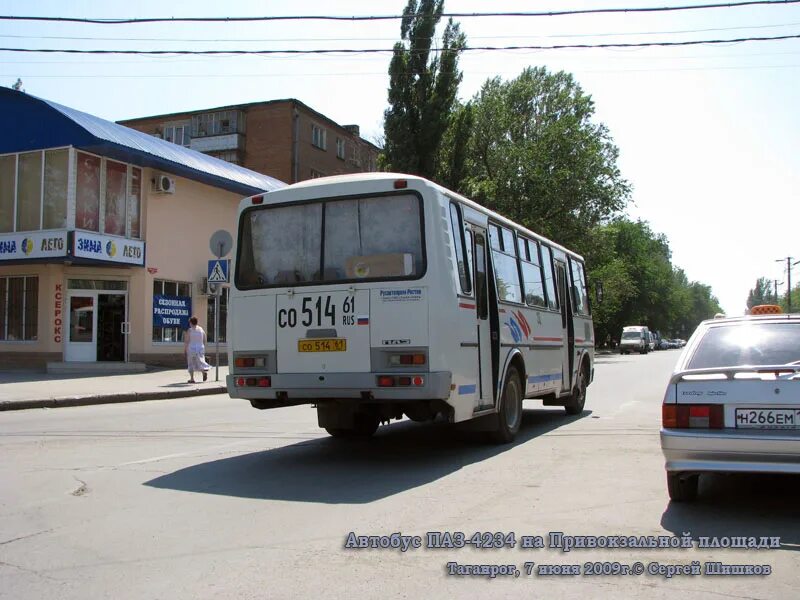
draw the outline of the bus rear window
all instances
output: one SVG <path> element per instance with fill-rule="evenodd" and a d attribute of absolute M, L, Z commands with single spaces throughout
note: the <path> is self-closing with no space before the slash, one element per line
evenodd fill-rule
<path fill-rule="evenodd" d="M 251 209 L 242 215 L 235 285 L 242 289 L 355 280 L 415 279 L 423 276 L 425 269 L 422 235 L 421 199 L 411 194 L 350 199 L 334 199 L 309 203 Z"/>

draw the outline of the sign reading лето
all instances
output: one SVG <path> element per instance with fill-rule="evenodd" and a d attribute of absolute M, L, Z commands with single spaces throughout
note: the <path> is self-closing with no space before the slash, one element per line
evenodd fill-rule
<path fill-rule="evenodd" d="M 179 327 L 183 329 L 188 328 L 188 320 L 191 315 L 191 297 L 185 296 L 153 295 L 153 325 L 159 327 Z"/>

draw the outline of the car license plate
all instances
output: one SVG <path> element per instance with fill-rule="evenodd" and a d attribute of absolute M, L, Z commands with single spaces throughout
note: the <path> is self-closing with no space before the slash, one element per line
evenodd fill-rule
<path fill-rule="evenodd" d="M 304 339 L 298 340 L 298 352 L 345 352 L 347 348 L 346 339 L 342 338 L 320 338 L 316 339 Z"/>
<path fill-rule="evenodd" d="M 735 415 L 737 428 L 776 429 L 796 429 L 800 428 L 800 409 L 736 409 Z"/>

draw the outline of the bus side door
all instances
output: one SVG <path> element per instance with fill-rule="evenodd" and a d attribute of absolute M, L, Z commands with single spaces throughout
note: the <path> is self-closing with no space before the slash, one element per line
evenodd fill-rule
<path fill-rule="evenodd" d="M 488 268 L 488 247 L 486 230 L 477 226 L 470 224 L 468 231 L 471 231 L 473 263 L 473 279 L 475 286 L 475 290 L 477 321 L 476 325 L 478 342 L 477 363 L 478 386 L 476 395 L 475 406 L 476 411 L 494 406 L 492 355 L 492 345 L 490 319 Z"/>
<path fill-rule="evenodd" d="M 563 347 L 562 352 L 562 392 L 567 392 L 571 391 L 575 346 L 575 338 L 572 306 L 568 289 L 566 264 L 560 260 L 554 259 L 554 264 L 556 272 L 556 282 L 558 293 L 560 297 Z"/>

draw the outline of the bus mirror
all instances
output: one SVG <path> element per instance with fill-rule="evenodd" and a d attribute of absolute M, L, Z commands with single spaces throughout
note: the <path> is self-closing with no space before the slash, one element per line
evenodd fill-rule
<path fill-rule="evenodd" d="M 596 300 L 598 304 L 602 303 L 603 297 L 603 291 L 604 293 L 602 282 L 597 282 L 595 285 L 595 292 Z"/>

